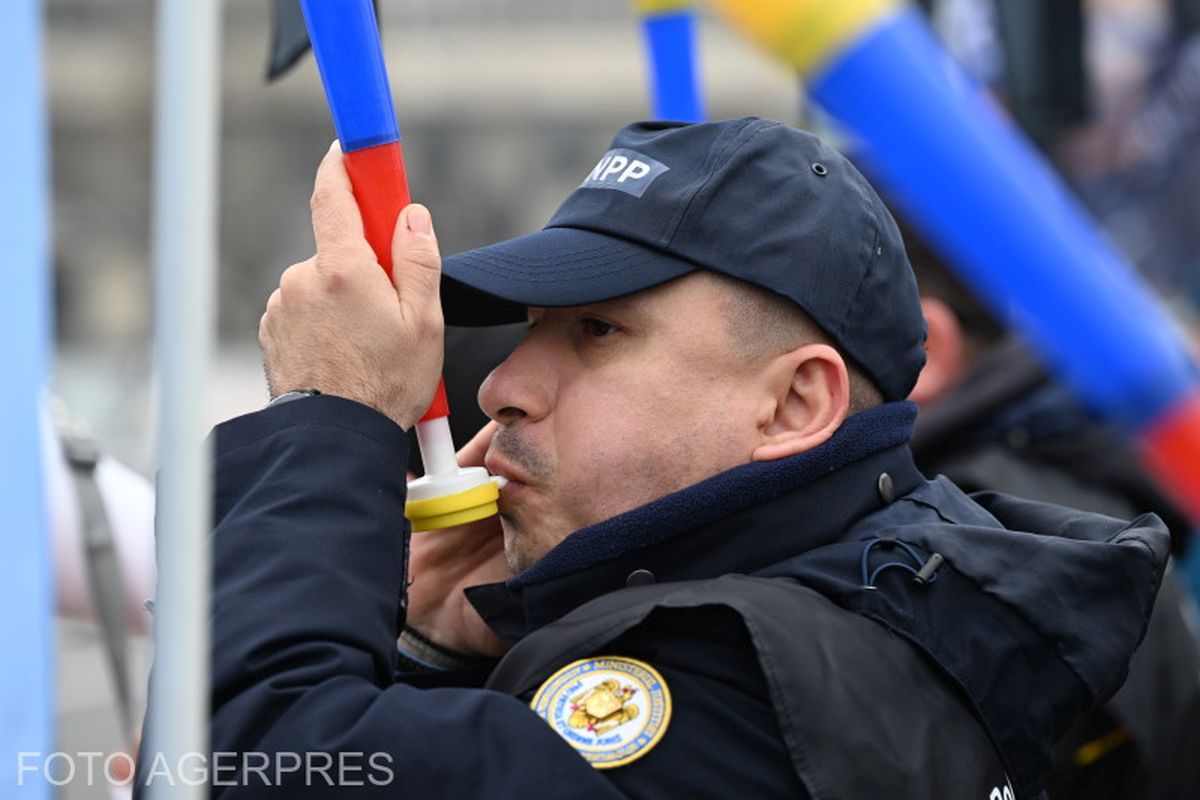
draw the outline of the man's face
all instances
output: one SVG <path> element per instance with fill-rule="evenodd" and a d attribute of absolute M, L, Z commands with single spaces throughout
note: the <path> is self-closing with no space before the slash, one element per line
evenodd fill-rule
<path fill-rule="evenodd" d="M 531 331 L 511 356 L 489 375 L 478 393 L 483 410 L 502 424 L 490 446 L 485 464 L 493 472 L 511 479 L 499 500 L 507 558 L 515 573 L 526 568 L 573 531 L 601 521 L 751 460 L 765 403 L 758 365 L 745 363 L 730 346 L 723 285 L 696 274 L 629 297 L 592 306 L 530 310 Z"/>

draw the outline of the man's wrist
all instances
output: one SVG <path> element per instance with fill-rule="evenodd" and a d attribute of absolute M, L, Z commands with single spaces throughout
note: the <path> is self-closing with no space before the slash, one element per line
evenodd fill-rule
<path fill-rule="evenodd" d="M 400 661 L 400 670 L 413 672 L 432 671 L 458 671 L 476 668 L 483 664 L 493 663 L 494 659 L 454 651 L 437 644 L 413 628 L 404 627 L 397 641 L 397 651 Z"/>

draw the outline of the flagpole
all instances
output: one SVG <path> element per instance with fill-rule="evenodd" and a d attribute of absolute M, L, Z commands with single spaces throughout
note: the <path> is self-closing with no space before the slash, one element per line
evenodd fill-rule
<path fill-rule="evenodd" d="M 0 505 L 5 515 L 5 555 L 0 564 L 0 638 L 14 655 L 0 658 L 0 793 L 19 798 L 49 798 L 52 794 L 43 768 L 54 747 L 54 707 L 55 675 L 52 578 L 42 464 L 38 402 L 46 377 L 51 329 L 48 214 L 48 181 L 42 55 L 41 0 L 8 0 L 0 5 L 0 28 L 6 32 L 5 46 L 0 51 L 0 107 L 6 111 L 5 135 L 10 157 L 6 172 L 6 190 L 0 194 L 0 240 L 6 245 L 5 289 L 0 294 L 0 343 L 6 388 L 0 392 L 0 453 L 9 466 L 0 482 Z"/>
<path fill-rule="evenodd" d="M 208 752 L 210 629 L 210 456 L 202 441 L 215 327 L 216 201 L 218 119 L 220 0 L 160 0 L 158 25 L 154 182 L 154 239 L 156 363 L 159 380 L 159 469 L 156 532 L 159 566 L 155 615 L 156 653 L 151 685 L 150 751 L 142 756 L 153 779 L 148 795 L 153 798 L 203 798 L 208 792 L 202 782 L 187 779 L 202 767 L 201 755 Z M 174 780 L 154 775 L 156 762 L 167 768 Z"/>

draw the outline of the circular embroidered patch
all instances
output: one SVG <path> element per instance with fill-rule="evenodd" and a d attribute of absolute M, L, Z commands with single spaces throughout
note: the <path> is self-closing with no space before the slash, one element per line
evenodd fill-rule
<path fill-rule="evenodd" d="M 660 674 L 647 663 L 623 657 L 600 657 L 576 661 L 560 669 L 544 682 L 533 698 L 530 707 L 590 763 L 597 769 L 607 769 L 627 764 L 643 756 L 657 744 L 665 732 L 670 719 L 672 707 L 669 691 Z"/>

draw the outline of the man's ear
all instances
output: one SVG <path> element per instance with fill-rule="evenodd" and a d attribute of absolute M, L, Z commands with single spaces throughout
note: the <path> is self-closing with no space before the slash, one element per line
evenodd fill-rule
<path fill-rule="evenodd" d="M 782 459 L 811 449 L 825 442 L 842 423 L 849 412 L 849 377 L 844 359 L 833 347 L 823 344 L 812 344 L 800 347 L 775 359 L 767 370 L 771 402 L 766 404 L 759 418 L 759 442 L 752 454 L 752 461 L 766 461 Z"/>
<path fill-rule="evenodd" d="M 966 351 L 965 336 L 958 318 L 946 303 L 936 298 L 922 296 L 920 302 L 927 325 L 928 334 L 925 346 L 926 352 L 926 362 L 908 399 L 921 405 L 935 402 L 958 382 L 965 367 Z"/>

